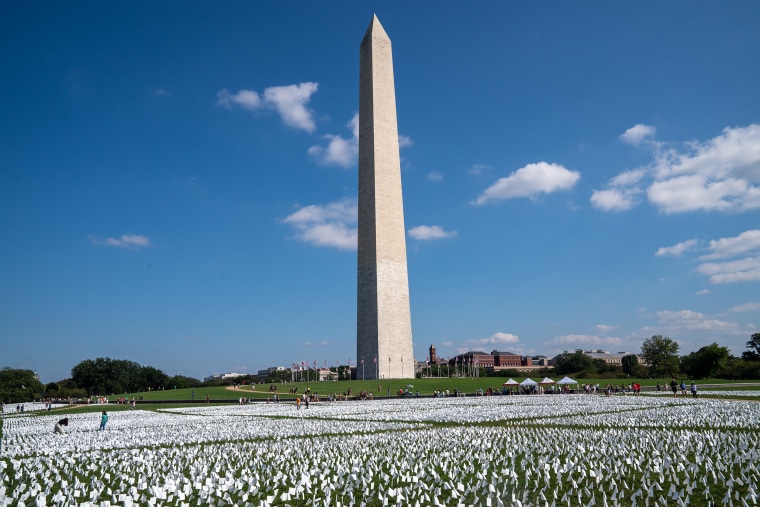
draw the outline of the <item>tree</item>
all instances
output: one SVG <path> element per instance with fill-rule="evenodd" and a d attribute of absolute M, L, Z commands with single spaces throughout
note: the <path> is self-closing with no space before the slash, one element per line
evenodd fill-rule
<path fill-rule="evenodd" d="M 0 400 L 6 403 L 14 403 L 32 401 L 41 396 L 44 390 L 44 386 L 38 379 L 36 375 L 32 370 L 22 369 L 13 369 L 9 367 L 3 367 L 0 371 Z"/>
<path fill-rule="evenodd" d="M 713 343 L 701 348 L 697 351 L 682 357 L 680 361 L 682 371 L 695 378 L 707 378 L 714 377 L 728 366 L 729 352 L 728 347 L 721 347 L 717 343 Z"/>
<path fill-rule="evenodd" d="M 679 347 L 678 343 L 671 339 L 660 335 L 654 335 L 643 342 L 641 349 L 641 355 L 645 363 L 648 363 L 651 373 L 655 376 L 667 375 L 668 376 L 675 376 L 679 369 L 679 358 L 678 353 Z"/>
<path fill-rule="evenodd" d="M 578 350 L 572 353 L 565 351 L 555 358 L 554 363 L 554 368 L 557 374 L 563 375 L 580 372 L 580 371 L 594 369 L 595 365 L 593 359 L 586 354 L 582 350 Z"/>
<path fill-rule="evenodd" d="M 752 335 L 750 339 L 746 344 L 749 350 L 742 353 L 742 359 L 749 361 L 760 361 L 760 333 L 756 333 Z"/>
<path fill-rule="evenodd" d="M 165 385 L 165 387 L 170 388 L 184 389 L 201 387 L 204 384 L 196 378 L 179 375 L 175 375 L 175 376 L 167 378 Z"/>
<path fill-rule="evenodd" d="M 637 355 L 632 354 L 622 356 L 621 361 L 622 371 L 630 376 L 630 375 L 634 375 L 634 371 L 636 367 L 639 363 Z"/>
<path fill-rule="evenodd" d="M 104 395 L 139 392 L 149 389 L 155 389 L 162 386 L 168 377 L 161 371 L 149 366 L 142 366 L 132 361 L 124 360 L 116 360 L 108 358 L 98 358 L 94 360 L 85 360 L 72 367 L 71 377 L 79 388 L 84 389 L 88 395 Z"/>

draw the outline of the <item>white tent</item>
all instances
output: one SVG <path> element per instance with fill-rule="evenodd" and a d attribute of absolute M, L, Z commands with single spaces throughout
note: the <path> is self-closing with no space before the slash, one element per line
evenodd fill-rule
<path fill-rule="evenodd" d="M 564 385 L 575 384 L 577 389 L 578 382 L 573 379 L 569 377 L 565 376 L 564 378 L 558 381 L 557 380 L 557 385 Z"/>
<path fill-rule="evenodd" d="M 551 379 L 545 376 L 543 380 L 538 383 L 540 384 L 555 384 L 556 382 Z"/>
<path fill-rule="evenodd" d="M 521 389 L 523 393 L 535 393 L 536 391 L 537 382 L 529 378 L 527 378 L 524 380 L 519 384 Z"/>
<path fill-rule="evenodd" d="M 505 387 L 516 386 L 520 384 L 512 378 L 508 378 L 510 379 L 501 385 Z"/>

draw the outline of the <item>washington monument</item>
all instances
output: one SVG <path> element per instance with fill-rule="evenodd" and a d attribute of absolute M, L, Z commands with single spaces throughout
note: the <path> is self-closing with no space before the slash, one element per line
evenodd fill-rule
<path fill-rule="evenodd" d="M 391 43 L 377 17 L 373 17 L 360 46 L 359 162 L 357 309 L 357 378 L 414 378 L 415 362 L 413 352 L 399 150 Z"/>

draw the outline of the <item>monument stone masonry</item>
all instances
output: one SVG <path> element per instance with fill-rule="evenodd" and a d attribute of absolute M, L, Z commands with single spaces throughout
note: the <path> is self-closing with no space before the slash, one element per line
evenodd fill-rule
<path fill-rule="evenodd" d="M 414 378 L 415 362 L 413 352 L 400 164 L 391 42 L 376 16 L 374 16 L 360 45 L 359 166 L 357 300 L 357 378 Z"/>

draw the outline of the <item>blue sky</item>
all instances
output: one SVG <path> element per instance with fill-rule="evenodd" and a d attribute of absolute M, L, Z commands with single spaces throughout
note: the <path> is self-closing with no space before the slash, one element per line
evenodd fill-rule
<path fill-rule="evenodd" d="M 432 343 L 443 357 L 471 349 L 549 355 L 576 348 L 634 352 L 653 334 L 669 335 L 687 353 L 715 341 L 739 355 L 760 324 L 760 59 L 760 2 L 667 2 L 286 2 L 10 3 L 0 21 L 0 236 L 0 366 L 34 369 L 46 382 L 67 378 L 79 360 L 108 356 L 200 378 L 217 372 L 247 372 L 300 361 L 356 364 L 356 234 L 358 74 L 359 44 L 374 12 L 393 42 L 415 355 L 422 361 Z"/>

